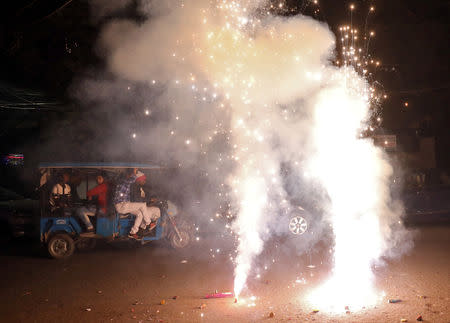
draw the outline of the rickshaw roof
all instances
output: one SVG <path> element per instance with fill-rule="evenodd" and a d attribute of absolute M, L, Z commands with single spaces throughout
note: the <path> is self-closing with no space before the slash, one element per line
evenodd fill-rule
<path fill-rule="evenodd" d="M 117 169 L 134 168 L 154 170 L 160 170 L 166 168 L 155 164 L 140 163 L 128 162 L 75 162 L 77 163 L 69 162 L 42 162 L 39 164 L 39 168 L 53 168 L 57 169 L 74 168 L 88 168 L 111 169 Z"/>

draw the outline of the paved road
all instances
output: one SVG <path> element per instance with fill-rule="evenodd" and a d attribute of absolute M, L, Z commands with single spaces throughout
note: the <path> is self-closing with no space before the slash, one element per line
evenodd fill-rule
<path fill-rule="evenodd" d="M 212 258 L 209 244 L 214 240 L 205 239 L 187 253 L 172 251 L 160 245 L 146 246 L 132 249 L 103 246 L 93 252 L 77 253 L 67 261 L 50 260 L 32 251 L 28 244 L 15 244 L 6 246 L 0 253 L 0 276 L 2 281 L 0 292 L 0 321 L 5 322 L 266 322 L 296 321 L 301 322 L 399 322 L 402 318 L 414 323 L 420 313 L 425 322 L 450 322 L 450 226 L 419 226 L 414 249 L 410 254 L 398 260 L 388 262 L 385 267 L 376 269 L 376 285 L 386 293 L 386 298 L 375 308 L 366 309 L 357 313 L 330 315 L 322 311 L 312 315 L 312 309 L 304 300 L 304 296 L 329 273 L 330 266 L 324 254 L 305 255 L 301 257 L 283 254 L 274 255 L 276 247 L 264 256 L 270 264 L 269 255 L 277 260 L 259 278 L 253 277 L 249 280 L 250 293 L 257 296 L 254 307 L 242 303 L 234 304 L 232 299 L 205 300 L 201 298 L 207 293 L 215 290 L 228 291 L 232 288 L 233 276 L 228 253 L 222 250 Z M 388 297 L 402 299 L 401 303 L 387 304 Z M 305 283 L 295 283 L 296 279 L 303 279 Z M 274 312 L 274 318 L 269 318 L 269 312 Z M 307 268 L 312 262 L 316 268 Z"/>

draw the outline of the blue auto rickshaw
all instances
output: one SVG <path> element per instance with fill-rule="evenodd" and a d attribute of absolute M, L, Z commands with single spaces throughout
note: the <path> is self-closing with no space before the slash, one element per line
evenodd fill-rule
<path fill-rule="evenodd" d="M 75 215 L 76 209 L 90 204 L 86 197 L 86 192 L 96 185 L 95 178 L 100 172 L 107 174 L 110 193 L 114 191 L 115 183 L 126 169 L 137 168 L 143 172 L 155 172 L 165 169 L 157 165 L 134 163 L 41 163 L 39 166 L 41 174 L 41 178 L 39 191 L 40 195 L 40 240 L 46 247 L 50 256 L 57 259 L 62 259 L 70 257 L 76 249 L 92 248 L 100 238 L 109 242 L 122 241 L 129 241 L 135 243 L 144 244 L 158 240 L 166 239 L 173 248 L 185 248 L 193 241 L 193 226 L 188 224 L 187 219 L 182 219 L 175 205 L 169 201 L 159 200 L 157 205 L 161 211 L 161 217 L 157 220 L 155 228 L 139 240 L 129 238 L 128 234 L 135 220 L 135 216 L 131 214 L 121 214 L 116 211 L 111 198 L 109 198 L 106 214 L 99 213 L 90 220 L 94 225 L 94 232 L 87 232 L 80 221 Z M 50 206 L 50 197 L 52 188 L 57 182 L 57 175 L 63 172 L 70 172 L 76 180 L 71 185 L 74 197 L 66 204 L 55 209 Z"/>

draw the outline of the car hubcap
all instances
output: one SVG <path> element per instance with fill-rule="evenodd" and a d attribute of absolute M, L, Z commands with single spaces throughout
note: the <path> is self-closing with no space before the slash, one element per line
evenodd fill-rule
<path fill-rule="evenodd" d="M 300 235 L 306 232 L 307 230 L 307 222 L 303 217 L 299 216 L 292 217 L 289 223 L 289 229 L 292 233 L 296 235 Z"/>

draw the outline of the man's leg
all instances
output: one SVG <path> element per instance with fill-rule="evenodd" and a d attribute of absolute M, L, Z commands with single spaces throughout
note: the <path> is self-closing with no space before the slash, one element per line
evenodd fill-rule
<path fill-rule="evenodd" d="M 92 208 L 82 207 L 78 209 L 77 209 L 76 213 L 77 217 L 81 220 L 89 231 L 93 230 L 94 228 L 90 220 L 88 215 L 93 214 L 91 215 L 95 215 L 95 210 L 92 210 Z"/>
<path fill-rule="evenodd" d="M 120 213 L 124 214 L 129 213 L 134 214 L 136 217 L 134 224 L 130 231 L 130 234 L 136 234 L 144 218 L 144 211 L 143 213 L 141 209 L 146 209 L 146 204 L 144 203 L 124 202 L 120 203 L 116 205 L 116 210 Z M 147 213 L 146 210 L 145 210 L 145 214 Z"/>
<path fill-rule="evenodd" d="M 152 207 L 147 207 L 147 212 L 149 215 L 151 221 L 156 222 L 160 216 L 160 209 L 158 207 L 150 206 Z"/>

